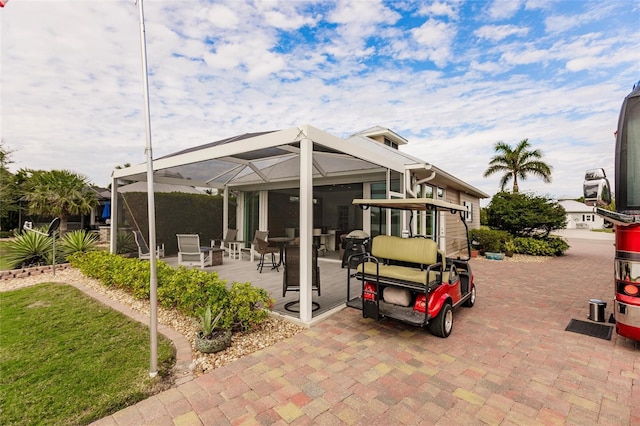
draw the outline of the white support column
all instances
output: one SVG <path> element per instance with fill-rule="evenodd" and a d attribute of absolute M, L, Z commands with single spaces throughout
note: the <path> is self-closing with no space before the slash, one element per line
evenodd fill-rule
<path fill-rule="evenodd" d="M 112 178 L 111 193 L 111 204 L 110 227 L 110 253 L 116 253 L 117 238 L 118 220 L 118 183 L 116 178 Z"/>
<path fill-rule="evenodd" d="M 313 216 L 313 167 L 312 163 L 313 151 L 313 142 L 307 138 L 303 138 L 300 142 L 300 216 L 300 288 L 300 320 L 304 322 L 309 322 L 312 317 L 312 240 Z"/>
<path fill-rule="evenodd" d="M 236 198 L 236 226 L 238 230 L 238 240 L 245 241 L 252 237 L 245 235 L 244 213 L 245 207 L 245 192 L 238 192 Z"/>
<path fill-rule="evenodd" d="M 224 239 L 225 237 L 227 229 L 228 231 L 229 225 L 229 190 L 227 186 L 226 185 L 223 191 L 223 226 L 222 233 Z"/>
<path fill-rule="evenodd" d="M 259 230 L 268 231 L 268 191 L 259 191 Z"/>
<path fill-rule="evenodd" d="M 438 226 L 438 235 L 437 240 L 439 249 L 446 251 L 446 217 L 445 215 L 449 212 L 443 211 L 439 211 L 436 213 L 438 216 L 437 220 Z"/>

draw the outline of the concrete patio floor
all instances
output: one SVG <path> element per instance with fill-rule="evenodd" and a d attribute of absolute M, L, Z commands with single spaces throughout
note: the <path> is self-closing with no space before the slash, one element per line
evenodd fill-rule
<path fill-rule="evenodd" d="M 392 321 L 377 322 L 362 318 L 359 310 L 343 309 L 300 334 L 122 410 L 95 423 L 99 425 L 144 425 L 360 424 L 375 425 L 408 424 L 465 425 L 593 424 L 614 425 L 640 424 L 640 344 L 613 334 L 611 341 L 565 331 L 571 319 L 587 320 L 589 298 L 608 300 L 606 318 L 611 311 L 614 248 L 612 238 L 584 240 L 580 234 L 567 236 L 572 247 L 565 256 L 536 263 L 471 260 L 479 293 L 474 308 L 460 308 L 454 311 L 453 335 L 446 339 L 434 337 L 423 330 Z"/>

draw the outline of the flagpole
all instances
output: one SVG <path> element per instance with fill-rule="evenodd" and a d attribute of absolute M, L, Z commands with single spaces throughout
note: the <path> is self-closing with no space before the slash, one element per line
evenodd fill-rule
<path fill-rule="evenodd" d="M 149 96 L 146 44 L 143 4 L 143 0 L 137 0 L 139 8 L 140 24 L 140 34 L 143 86 L 145 110 L 146 146 L 145 150 L 147 167 L 147 184 L 150 260 L 150 368 L 149 373 L 151 378 L 155 377 L 158 373 L 157 368 L 157 279 L 156 256 L 157 252 L 155 218 L 154 180 L 153 173 L 153 162 L 151 136 Z"/>

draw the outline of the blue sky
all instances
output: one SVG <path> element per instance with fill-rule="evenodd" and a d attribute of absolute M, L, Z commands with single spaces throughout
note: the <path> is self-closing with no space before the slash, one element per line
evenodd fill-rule
<path fill-rule="evenodd" d="M 345 1 L 263 0 L 257 1 L 145 0 L 145 10 L 154 157 L 239 134 L 281 129 L 308 124 L 343 138 L 376 125 L 388 127 L 410 141 L 403 150 L 425 160 L 492 195 L 498 189 L 499 176 L 482 178 L 498 140 L 514 145 L 526 137 L 554 168 L 551 185 L 532 177 L 520 183 L 520 189 L 557 197 L 580 196 L 584 170 L 601 166 L 613 177 L 614 136 L 621 101 L 640 77 L 640 0 L 598 1 L 403 1 L 359 0 Z M 12 168 L 69 169 L 83 174 L 97 185 L 106 186 L 115 165 L 144 163 L 145 133 L 137 5 L 131 0 L 12 0 L 0 11 L 1 63 L 0 132 L 4 145 L 14 150 Z"/>

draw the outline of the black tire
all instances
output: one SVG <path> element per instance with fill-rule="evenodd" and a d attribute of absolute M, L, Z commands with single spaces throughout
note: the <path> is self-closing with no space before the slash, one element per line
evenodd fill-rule
<path fill-rule="evenodd" d="M 451 305 L 449 303 L 445 303 L 436 317 L 431 320 L 428 325 L 429 331 L 434 335 L 438 337 L 445 338 L 451 334 L 453 326 L 453 313 Z"/>
<path fill-rule="evenodd" d="M 463 303 L 463 306 L 468 307 L 470 308 L 474 306 L 476 299 L 476 289 L 474 284 L 471 288 L 471 294 L 469 298 Z"/>

